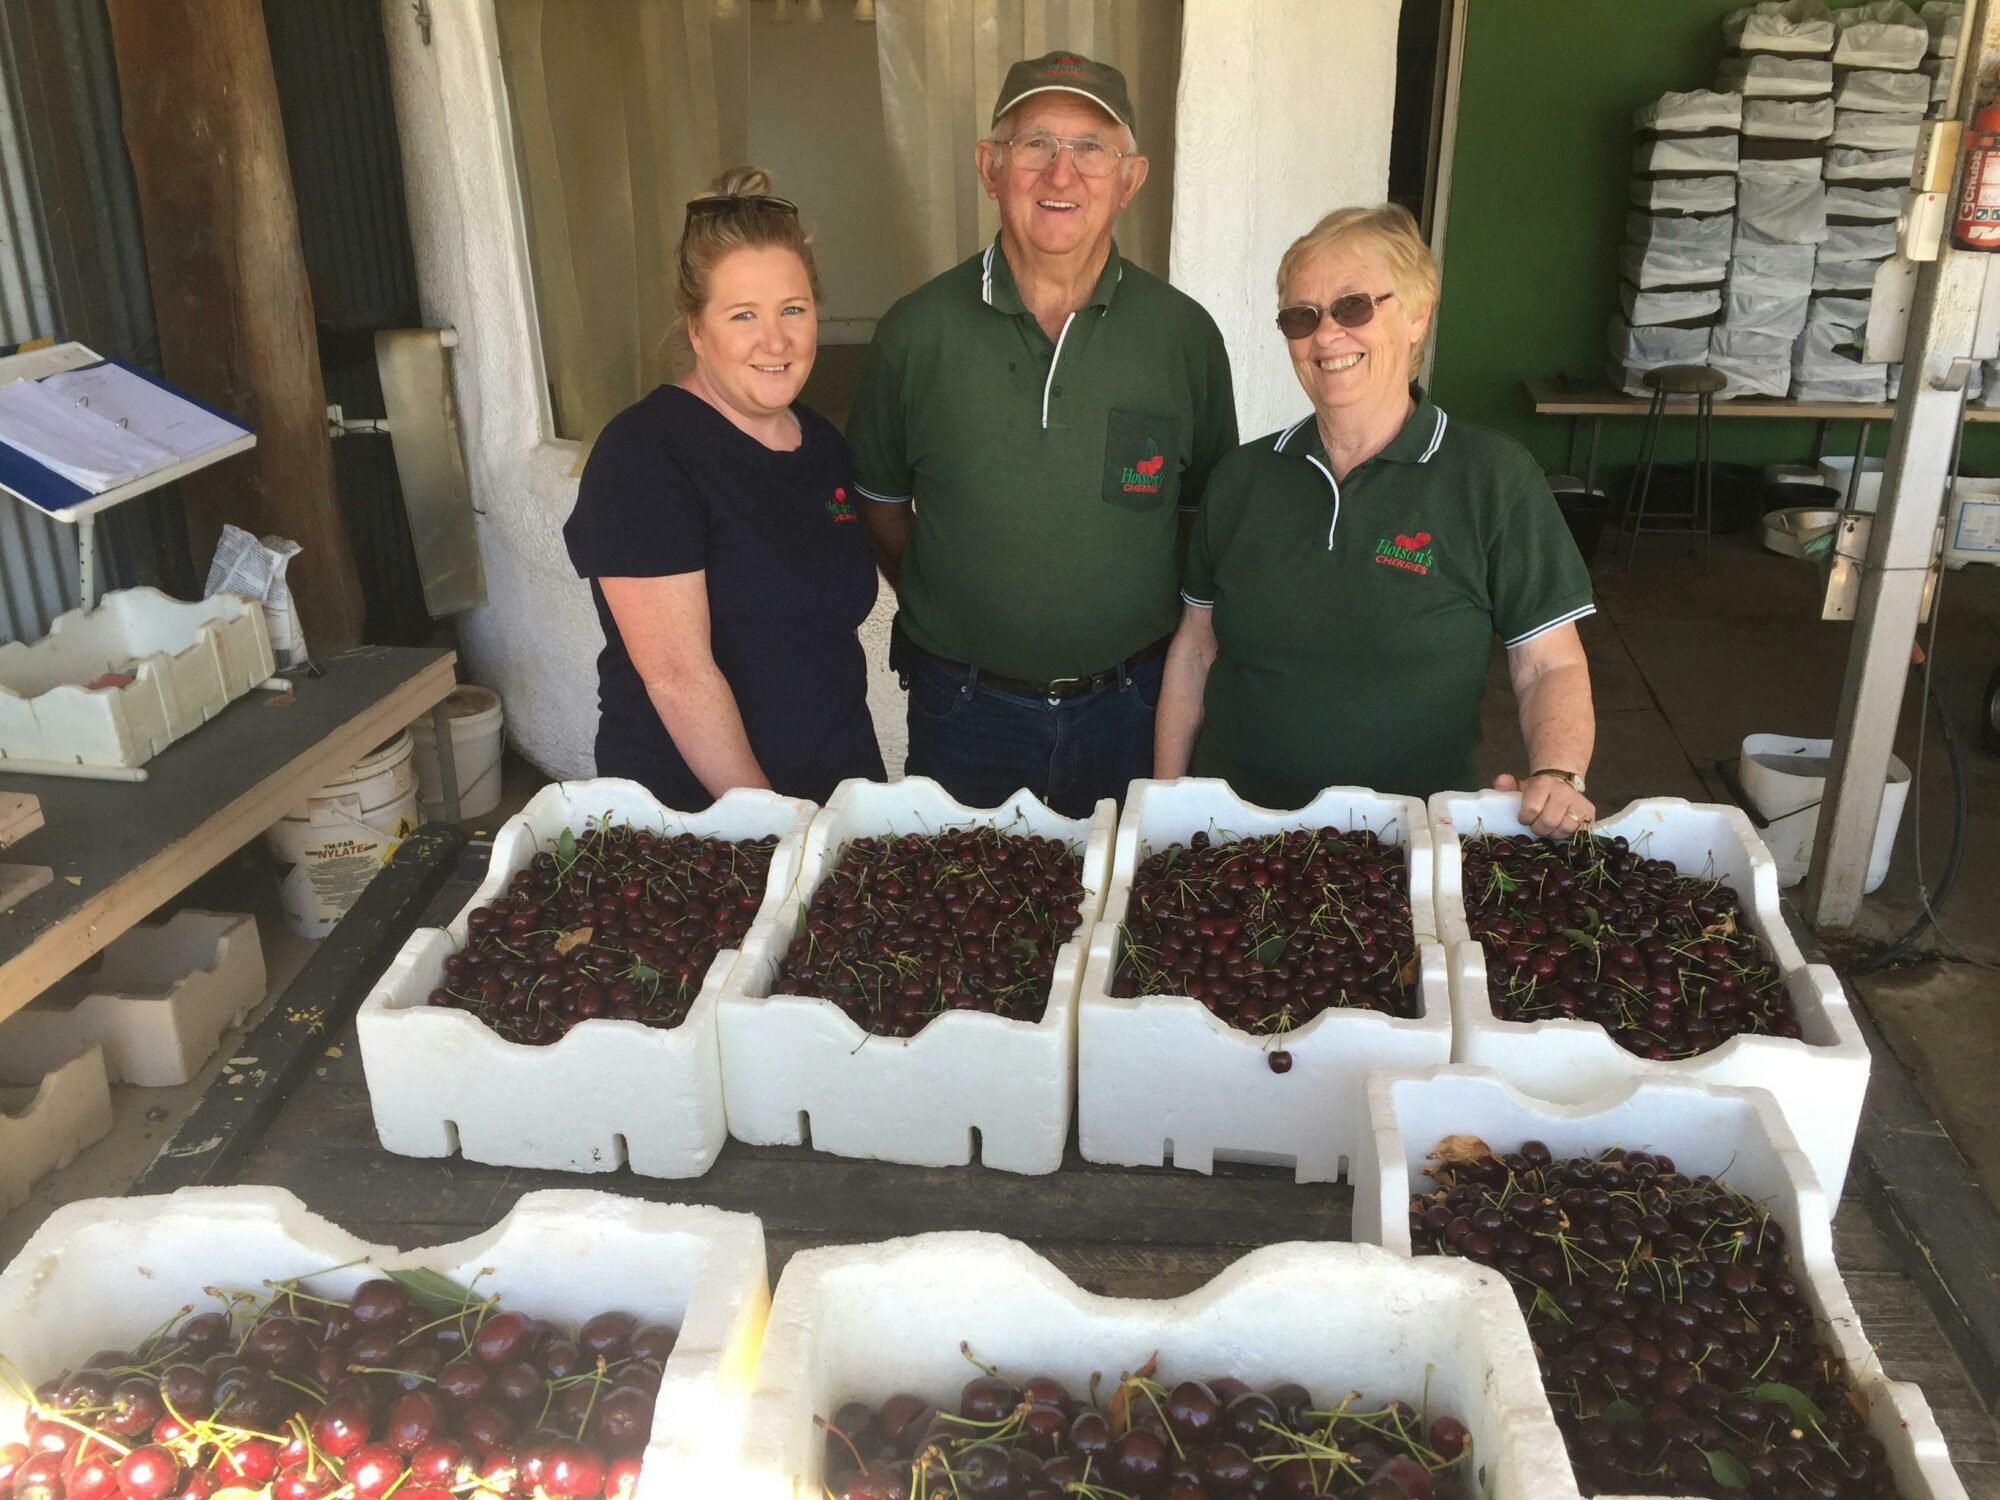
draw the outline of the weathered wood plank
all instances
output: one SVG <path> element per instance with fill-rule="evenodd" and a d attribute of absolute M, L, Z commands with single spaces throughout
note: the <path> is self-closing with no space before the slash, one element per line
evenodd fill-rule
<path fill-rule="evenodd" d="M 168 379 L 258 431 L 256 449 L 180 481 L 192 551 L 198 560 L 211 554 L 223 522 L 292 538 L 304 547 L 287 574 L 316 648 L 339 651 L 361 640 L 364 599 L 337 495 L 314 317 L 262 6 L 258 0 L 110 0 L 108 8 L 119 79 L 124 131 L 138 193 L 163 366 Z"/>

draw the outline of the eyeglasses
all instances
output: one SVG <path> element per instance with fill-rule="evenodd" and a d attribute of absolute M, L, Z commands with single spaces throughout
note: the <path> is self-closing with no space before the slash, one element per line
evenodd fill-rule
<path fill-rule="evenodd" d="M 1091 178 L 1109 177 L 1127 155 L 1133 155 L 1091 137 L 1065 137 L 1042 132 L 1033 132 L 994 142 L 1011 151 L 1013 164 L 1027 171 L 1039 173 L 1051 167 L 1061 150 L 1069 150 L 1074 167 L 1080 175 Z"/>
<path fill-rule="evenodd" d="M 797 217 L 800 211 L 797 204 L 788 199 L 770 195 L 720 194 L 700 197 L 689 201 L 686 206 L 687 219 L 718 217 L 739 211 L 746 207 L 761 208 Z"/>
<path fill-rule="evenodd" d="M 1393 297 L 1393 292 L 1377 295 L 1353 293 L 1338 297 L 1324 309 L 1312 302 L 1281 307 L 1276 317 L 1277 326 L 1286 339 L 1297 340 L 1312 337 L 1329 314 L 1339 326 L 1350 329 L 1364 326 L 1372 320 L 1377 306 Z"/>

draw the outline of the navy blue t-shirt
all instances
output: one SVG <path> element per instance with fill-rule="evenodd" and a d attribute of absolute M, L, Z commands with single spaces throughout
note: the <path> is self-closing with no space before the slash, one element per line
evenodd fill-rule
<path fill-rule="evenodd" d="M 849 452 L 837 429 L 802 405 L 793 405 L 804 439 L 792 452 L 771 451 L 691 392 L 666 384 L 607 423 L 584 468 L 577 503 L 563 531 L 571 560 L 590 585 L 607 644 L 599 658 L 598 775 L 635 778 L 675 809 L 700 810 L 712 800 L 674 745 L 629 656 L 597 579 L 706 572 L 712 655 L 734 694 L 752 750 L 777 792 L 822 801 L 844 777 L 884 778 L 884 769 L 866 702 L 866 665 L 856 632 L 877 598 L 877 575 L 852 498 Z"/>

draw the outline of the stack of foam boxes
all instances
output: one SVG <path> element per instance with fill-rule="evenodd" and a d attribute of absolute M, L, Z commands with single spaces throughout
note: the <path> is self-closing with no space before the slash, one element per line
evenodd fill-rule
<path fill-rule="evenodd" d="M 1828 143 L 1827 235 L 1817 258 L 1810 315 L 1795 352 L 1792 395 L 1797 399 L 1819 401 L 1883 401 L 1888 397 L 1888 365 L 1863 361 L 1862 349 L 1876 272 L 1897 247 L 1896 223 L 1931 94 L 1932 79 L 1920 70 L 1931 41 L 1924 19 L 1899 0 L 1882 1 L 1835 12 L 1833 130 Z"/>
<path fill-rule="evenodd" d="M 1791 386 L 1793 346 L 1806 325 L 1816 251 L 1828 234 L 1823 174 L 1826 141 L 1833 128 L 1832 69 L 1826 55 L 1833 45 L 1832 24 L 1790 5 L 1773 13 L 1761 7 L 1729 17 L 1725 31 L 1733 50 L 1719 68 L 1718 85 L 1743 97 L 1737 218 L 1721 322 L 1711 337 L 1711 363 L 1727 377 L 1724 395 L 1785 396 Z"/>
<path fill-rule="evenodd" d="M 1626 242 L 1621 259 L 1621 312 L 1609 324 L 1610 377 L 1614 385 L 1634 395 L 1649 394 L 1643 376 L 1664 366 L 1708 363 L 1710 331 L 1719 318 L 1737 195 L 1736 166 L 1742 100 L 1735 94 L 1697 91 L 1667 94 L 1638 110 Z"/>

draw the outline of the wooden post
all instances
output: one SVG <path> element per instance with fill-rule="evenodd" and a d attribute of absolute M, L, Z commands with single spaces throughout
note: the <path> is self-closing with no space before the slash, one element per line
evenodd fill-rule
<path fill-rule="evenodd" d="M 364 618 L 360 584 L 336 492 L 313 312 L 261 0 L 107 0 L 123 107 L 123 130 L 136 177 L 164 371 L 169 380 L 257 429 L 258 447 L 180 482 L 197 573 L 204 573 L 223 523 L 296 540 L 304 549 L 287 571 L 310 646 L 317 655 L 358 643 Z"/>

